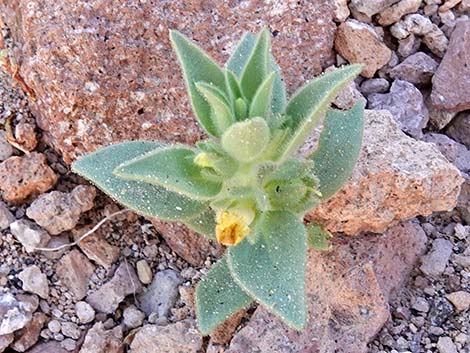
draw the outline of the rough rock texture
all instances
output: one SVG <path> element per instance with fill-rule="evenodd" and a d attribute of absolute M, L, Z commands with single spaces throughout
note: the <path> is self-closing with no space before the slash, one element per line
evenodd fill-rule
<path fill-rule="evenodd" d="M 0 201 L 0 230 L 3 230 L 7 228 L 15 221 L 15 217 L 14 216 L 3 202 Z"/>
<path fill-rule="evenodd" d="M 158 317 L 168 316 L 170 310 L 174 305 L 179 296 L 178 287 L 183 281 L 180 275 L 175 271 L 171 269 L 167 269 L 156 273 L 151 285 L 139 297 L 140 308 L 148 315 L 156 313 Z"/>
<path fill-rule="evenodd" d="M 452 244 L 449 240 L 443 239 L 436 239 L 433 243 L 432 249 L 421 259 L 422 263 L 420 267 L 421 271 L 425 274 L 429 276 L 437 276 L 441 275 L 444 271 L 447 265 L 449 260 L 452 253 Z"/>
<path fill-rule="evenodd" d="M 36 224 L 26 219 L 20 219 L 10 224 L 10 231 L 19 242 L 24 246 L 25 250 L 29 253 L 34 252 L 36 248 L 44 247 L 49 243 L 50 237 L 48 233 Z"/>
<path fill-rule="evenodd" d="M 323 224 L 332 232 L 342 232 L 353 235 L 363 231 L 383 232 L 389 225 L 399 220 L 413 217 L 419 214 L 426 215 L 436 211 L 452 210 L 455 206 L 463 179 L 457 169 L 445 159 L 435 146 L 409 138 L 399 130 L 391 115 L 384 111 L 366 111 L 363 146 L 358 163 L 349 182 L 334 196 L 309 213 L 309 218 Z"/>
<path fill-rule="evenodd" d="M 6 201 L 18 203 L 23 201 L 31 195 L 44 193 L 53 187 L 57 180 L 57 177 L 53 170 L 46 164 L 45 156 L 41 153 L 33 152 L 28 156 L 16 157 L 18 156 L 11 157 L 0 164 L 0 189 L 3 193 L 3 196 Z"/>
<path fill-rule="evenodd" d="M 383 235 L 376 236 L 368 235 L 358 238 L 335 238 L 334 251 L 322 253 L 310 250 L 308 255 L 307 274 L 307 300 L 309 307 L 309 322 L 305 331 L 299 333 L 287 327 L 262 307 L 258 308 L 248 324 L 233 339 L 227 353 L 257 352 L 261 353 L 276 352 L 346 352 L 365 353 L 367 343 L 378 331 L 388 318 L 388 299 L 394 289 L 398 288 L 411 270 L 414 263 L 425 248 L 426 237 L 420 226 L 411 222 L 407 222 L 392 228 Z"/>
<path fill-rule="evenodd" d="M 399 1 L 400 0 L 351 0 L 350 5 L 351 10 L 355 12 L 355 13 L 359 13 L 369 18 L 376 14 L 380 12 L 391 5 Z"/>
<path fill-rule="evenodd" d="M 447 110 L 439 109 L 435 107 L 432 103 L 430 95 L 428 95 L 425 100 L 425 103 L 428 109 L 429 113 L 429 120 L 432 126 L 438 130 L 441 130 L 447 126 L 454 118 L 458 113 Z"/>
<path fill-rule="evenodd" d="M 10 143 L 7 142 L 5 133 L 2 129 L 2 131 L 0 131 L 0 161 L 3 161 L 9 158 L 13 153 L 13 148 Z"/>
<path fill-rule="evenodd" d="M 13 333 L 9 333 L 11 334 L 0 335 L 0 353 L 1 353 L 13 342 L 14 338 L 14 334 Z"/>
<path fill-rule="evenodd" d="M 54 191 L 42 195 L 35 200 L 26 211 L 27 216 L 35 221 L 42 227 L 47 230 L 50 234 L 55 235 L 62 233 L 64 231 L 73 229 L 79 220 L 81 213 L 90 210 L 94 205 L 93 201 L 96 194 L 95 188 L 91 186 L 79 185 L 73 189 L 71 193 L 63 193 L 58 191 Z"/>
<path fill-rule="evenodd" d="M 373 28 L 366 24 L 355 20 L 349 20 L 338 27 L 335 39 L 335 48 L 339 54 L 351 63 L 360 63 L 365 64 L 362 75 L 369 78 L 373 77 L 376 71 L 388 63 L 391 57 L 391 51 L 380 39 L 374 31 Z"/>
<path fill-rule="evenodd" d="M 389 82 L 386 79 L 382 78 L 371 78 L 373 79 L 364 80 L 366 81 L 362 82 L 359 88 L 360 92 L 364 94 L 379 93 L 383 93 L 387 92 L 390 86 Z"/>
<path fill-rule="evenodd" d="M 61 0 L 7 1 L 1 0 L 0 12 L 12 32 L 17 48 L 14 54 L 20 66 L 20 72 L 39 99 L 31 107 L 41 129 L 47 131 L 51 141 L 68 162 L 76 157 L 113 142 L 141 138 L 191 143 L 201 137 L 201 130 L 197 127 L 190 111 L 183 81 L 168 39 L 168 29 L 178 29 L 193 38 L 219 62 L 224 63 L 243 33 L 248 30 L 255 32 L 265 25 L 272 31 L 273 53 L 278 60 L 291 93 L 306 80 L 321 72 L 333 59 L 332 49 L 335 26 L 333 20 L 333 5 L 327 0 L 309 1 L 267 2 L 252 0 L 240 2 L 174 1 L 162 3 L 158 6 L 149 1 L 130 0 L 117 7 L 112 0 L 74 1 Z"/>
<path fill-rule="evenodd" d="M 22 149 L 27 151 L 31 151 L 35 149 L 38 143 L 35 131 L 35 126 L 31 124 L 23 122 L 19 122 L 15 127 L 15 136 L 16 142 L 20 145 Z"/>
<path fill-rule="evenodd" d="M 95 310 L 107 313 L 114 313 L 118 306 L 124 299 L 127 295 L 136 294 L 142 291 L 142 286 L 132 266 L 126 263 L 122 263 L 116 270 L 112 278 L 95 292 L 88 296 L 86 300 Z"/>
<path fill-rule="evenodd" d="M 124 353 L 124 348 L 122 340 L 123 338 L 122 328 L 118 326 L 111 330 L 106 330 L 102 322 L 98 322 L 88 331 L 83 344 L 79 352 L 80 353 L 95 353 L 99 352 L 114 353 Z"/>
<path fill-rule="evenodd" d="M 470 151 L 463 145 L 451 139 L 447 136 L 442 134 L 430 133 L 423 136 L 423 141 L 434 143 L 443 155 L 458 168 L 461 172 L 470 174 Z"/>
<path fill-rule="evenodd" d="M 39 304 L 37 297 L 24 295 L 17 295 L 16 297 L 9 293 L 0 294 L 0 335 L 8 335 L 26 326 L 31 321 L 33 313 L 37 308 Z"/>
<path fill-rule="evenodd" d="M 186 320 L 187 321 L 180 321 L 166 326 L 146 325 L 137 332 L 130 346 L 130 353 L 155 353 L 155 347 L 158 347 L 161 352 L 170 353 L 177 353 L 181 352 L 190 353 L 197 353 L 202 346 L 202 337 L 196 328 L 194 322 Z"/>
<path fill-rule="evenodd" d="M 429 114 L 424 102 L 422 94 L 415 86 L 408 82 L 397 79 L 393 82 L 389 93 L 385 94 L 373 94 L 368 97 L 369 101 L 369 108 L 377 110 L 384 109 L 390 111 L 401 129 L 412 136 L 418 138 L 422 137 L 422 130 L 428 122 Z"/>
<path fill-rule="evenodd" d="M 59 342 L 53 341 L 49 341 L 51 342 L 42 343 L 35 345 L 32 349 L 27 352 L 29 353 L 69 353 L 68 351 L 62 348 Z"/>
<path fill-rule="evenodd" d="M 57 264 L 56 272 L 63 285 L 67 287 L 73 295 L 76 300 L 79 300 L 85 297 L 87 293 L 89 279 L 94 270 L 93 264 L 81 253 L 77 250 L 72 250 L 71 252 L 63 256 Z"/>
<path fill-rule="evenodd" d="M 19 352 L 24 352 L 33 346 L 38 340 L 40 332 L 44 325 L 47 320 L 47 316 L 43 313 L 37 311 L 33 316 L 32 320 L 22 329 L 15 333 L 15 342 L 11 346 L 12 349 Z"/>
<path fill-rule="evenodd" d="M 79 242 L 79 246 L 89 259 L 93 261 L 107 269 L 108 269 L 118 260 L 120 253 L 119 248 L 110 244 L 105 238 L 105 234 L 99 229 L 98 230 L 81 241 Z M 79 229 L 71 230 L 75 240 L 78 239 L 93 228 L 93 224 Z"/>
<path fill-rule="evenodd" d="M 429 56 L 422 52 L 419 52 L 415 54 L 408 57 L 401 63 L 393 68 L 390 72 L 390 77 L 399 79 L 407 81 L 417 86 L 422 86 L 430 83 L 433 75 L 438 67 L 438 63 L 433 59 Z"/>
<path fill-rule="evenodd" d="M 442 30 L 427 17 L 419 14 L 406 15 L 404 19 L 394 24 L 390 29 L 391 34 L 398 39 L 403 39 L 407 37 L 411 34 L 415 35 L 421 38 L 424 44 L 437 56 L 442 57 L 446 51 L 448 44 L 448 40 Z"/>
<path fill-rule="evenodd" d="M 431 98 L 434 105 L 439 108 L 456 111 L 461 111 L 466 109 L 470 109 L 470 80 L 470 20 L 458 22 L 452 34 L 448 49 L 437 71 L 432 80 L 433 84 Z"/>
<path fill-rule="evenodd" d="M 22 286 L 23 290 L 39 295 L 42 299 L 47 299 L 49 295 L 49 288 L 47 279 L 46 275 L 42 273 L 39 267 L 35 265 L 33 265 L 26 268 L 18 274 L 18 278 L 22 281 Z"/>
<path fill-rule="evenodd" d="M 401 19 L 404 15 L 416 12 L 419 8 L 423 0 L 402 0 L 397 3 L 387 8 L 381 12 L 378 18 L 379 25 L 386 26 L 390 25 Z"/>
<path fill-rule="evenodd" d="M 445 133 L 455 140 L 463 144 L 470 149 L 470 112 L 463 112 L 458 115 L 451 123 L 447 129 Z"/>
<path fill-rule="evenodd" d="M 152 219 L 152 223 L 157 231 L 160 233 L 172 250 L 193 266 L 202 266 L 207 256 L 212 256 L 219 257 L 223 252 L 223 247 L 216 242 L 197 234 L 179 222 L 168 222 L 155 219 Z"/>

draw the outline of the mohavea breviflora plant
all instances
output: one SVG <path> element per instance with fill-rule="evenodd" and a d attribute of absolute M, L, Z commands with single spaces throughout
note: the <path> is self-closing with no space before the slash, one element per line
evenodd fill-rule
<path fill-rule="evenodd" d="M 246 34 L 223 68 L 179 32 L 171 31 L 170 37 L 182 68 L 192 106 L 199 123 L 210 137 L 197 143 L 195 147 L 148 141 L 125 142 L 107 147 L 77 160 L 73 165 L 73 170 L 87 178 L 122 204 L 142 214 L 167 220 L 178 220 L 197 232 L 228 246 L 225 256 L 217 262 L 198 286 L 196 292 L 196 305 L 198 324 L 202 333 L 207 334 L 236 311 L 256 301 L 278 316 L 289 325 L 299 330 L 306 325 L 305 276 L 307 247 L 326 248 L 328 233 L 318 225 L 303 226 L 304 214 L 337 192 L 349 177 L 359 154 L 363 128 L 363 106 L 360 102 L 347 111 L 334 110 L 329 106 L 340 90 L 360 73 L 362 67 L 358 65 L 347 66 L 322 75 L 299 89 L 288 101 L 279 68 L 271 55 L 269 31 L 263 29 L 258 35 Z M 298 150 L 323 116 L 324 122 L 317 149 L 310 155 L 300 156 Z"/>

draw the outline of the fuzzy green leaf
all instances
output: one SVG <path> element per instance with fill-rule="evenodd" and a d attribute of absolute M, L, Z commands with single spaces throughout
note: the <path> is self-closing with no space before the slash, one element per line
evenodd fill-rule
<path fill-rule="evenodd" d="M 332 247 L 328 240 L 332 238 L 331 233 L 326 230 L 321 226 L 316 224 L 310 224 L 306 226 L 308 242 L 309 247 L 315 250 L 322 251 L 326 251 L 331 250 Z"/>
<path fill-rule="evenodd" d="M 207 208 L 207 204 L 194 200 L 161 187 L 142 182 L 121 179 L 113 174 L 113 170 L 122 162 L 145 154 L 157 148 L 162 148 L 164 144 L 148 141 L 126 142 L 110 146 L 76 160 L 72 165 L 72 170 L 90 181 L 121 204 L 141 214 L 168 220 L 181 220 L 198 214 Z"/>
<path fill-rule="evenodd" d="M 235 282 L 249 295 L 268 309 L 279 316 L 289 325 L 300 330 L 305 326 L 307 318 L 305 296 L 305 275 L 307 244 L 305 230 L 303 225 L 296 215 L 287 211 L 273 211 L 262 214 L 257 229 L 258 233 L 255 244 L 250 244 L 246 239 L 236 246 L 229 248 L 228 265 Z"/>
<path fill-rule="evenodd" d="M 233 72 L 228 69 L 225 69 L 225 78 L 226 86 L 228 89 L 232 100 L 235 100 L 242 97 L 242 94 L 240 86 L 237 78 Z"/>
<path fill-rule="evenodd" d="M 215 218 L 215 214 L 213 210 L 208 208 L 203 212 L 190 218 L 185 219 L 184 222 L 190 229 L 202 235 L 214 240 L 216 239 L 215 232 L 216 222 Z"/>
<path fill-rule="evenodd" d="M 331 103 L 339 92 L 360 73 L 362 69 L 362 65 L 349 65 L 324 74 L 304 86 L 291 98 L 286 107 L 285 113 L 289 118 L 289 126 L 292 130 L 291 135 L 283 149 L 282 158 L 292 155 L 306 140 L 323 115 L 328 109 Z"/>
<path fill-rule="evenodd" d="M 205 82 L 212 85 L 225 92 L 225 78 L 222 70 L 213 59 L 212 59 L 200 48 L 187 39 L 184 35 L 176 31 L 170 31 L 170 38 L 182 68 L 183 74 L 186 84 L 194 112 L 201 126 L 210 134 L 217 137 L 221 135 L 211 117 L 211 107 L 204 97 L 199 93 L 195 85 L 196 82 Z"/>
<path fill-rule="evenodd" d="M 201 174 L 201 168 L 194 164 L 195 153 L 192 149 L 181 146 L 177 147 L 169 147 L 157 149 L 140 157 L 135 158 L 120 165 L 114 171 L 115 175 L 128 180 L 140 181 L 161 186 L 178 193 L 197 199 L 208 199 L 218 194 L 223 184 L 205 180 Z"/>
<path fill-rule="evenodd" d="M 363 122 L 364 104 L 361 102 L 357 102 L 354 107 L 347 111 L 331 110 L 326 115 L 322 132 L 320 136 L 318 147 L 310 157 L 314 162 L 314 174 L 319 180 L 319 189 L 322 195 L 322 199 L 326 200 L 340 190 L 351 175 L 360 153 L 363 134 Z"/>
<path fill-rule="evenodd" d="M 240 81 L 243 94 L 250 101 L 252 101 L 259 87 L 268 75 L 269 66 L 269 59 L 270 39 L 268 29 L 263 29 L 258 35 L 254 48 L 242 72 Z"/>
<path fill-rule="evenodd" d="M 204 82 L 196 82 L 195 85 L 199 92 L 202 94 L 209 104 L 211 108 L 211 112 L 212 120 L 217 129 L 218 133 L 221 134 L 233 123 L 232 114 L 228 104 L 226 98 L 223 93 L 217 88 L 212 85 L 208 84 Z"/>
<path fill-rule="evenodd" d="M 221 143 L 225 151 L 233 158 L 242 162 L 246 162 L 254 160 L 258 155 L 262 153 L 269 141 L 270 135 L 269 127 L 264 119 L 260 117 L 256 117 L 233 124 L 224 134 L 221 139 Z"/>
<path fill-rule="evenodd" d="M 272 97 L 273 86 L 276 75 L 273 71 L 259 87 L 252 101 L 250 108 L 249 117 L 254 117 L 258 116 L 266 119 L 270 117 Z"/>
<path fill-rule="evenodd" d="M 251 304 L 253 299 L 246 294 L 234 281 L 227 266 L 226 258 L 224 257 L 215 264 L 208 273 L 197 286 L 196 291 L 196 313 L 198 326 L 202 334 L 206 335 L 212 332 L 216 327 L 227 319 L 237 311 Z"/>
<path fill-rule="evenodd" d="M 227 62 L 226 67 L 233 72 L 236 76 L 240 78 L 256 43 L 256 36 L 250 33 L 246 33 L 243 37 Z M 269 58 L 269 66 L 267 72 L 275 71 L 276 75 L 274 83 L 272 99 L 272 105 L 271 109 L 273 113 L 279 113 L 283 111 L 286 103 L 286 92 L 280 69 L 273 57 L 270 53 Z"/>

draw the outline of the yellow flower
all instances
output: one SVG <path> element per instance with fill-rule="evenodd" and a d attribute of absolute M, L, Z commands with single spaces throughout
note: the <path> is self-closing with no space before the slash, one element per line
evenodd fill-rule
<path fill-rule="evenodd" d="M 200 152 L 194 159 L 194 163 L 199 166 L 204 168 L 205 167 L 213 168 L 214 167 L 214 163 L 213 161 L 207 153 L 203 152 Z"/>
<path fill-rule="evenodd" d="M 249 233 L 250 229 L 248 226 L 247 218 L 239 214 L 232 211 L 219 211 L 216 218 L 217 223 L 216 228 L 216 233 L 217 241 L 222 244 L 228 246 L 232 246 L 236 245 L 243 240 L 245 236 Z"/>

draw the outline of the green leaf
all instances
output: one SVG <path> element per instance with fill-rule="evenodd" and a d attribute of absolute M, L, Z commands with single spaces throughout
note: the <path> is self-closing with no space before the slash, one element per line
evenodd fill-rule
<path fill-rule="evenodd" d="M 314 174 L 319 180 L 319 189 L 322 195 L 322 199 L 326 200 L 340 190 L 344 184 L 350 177 L 359 156 L 361 148 L 363 133 L 363 120 L 364 104 L 361 102 L 357 102 L 354 107 L 347 111 L 329 110 L 326 116 L 318 147 L 310 157 L 314 162 Z"/>
<path fill-rule="evenodd" d="M 269 141 L 270 137 L 269 127 L 264 119 L 260 117 L 257 117 L 235 123 L 225 132 L 221 139 L 222 148 L 233 158 L 242 162 L 248 162 L 253 160 L 262 153 Z"/>
<path fill-rule="evenodd" d="M 229 248 L 227 264 L 235 281 L 248 294 L 282 319 L 291 326 L 299 330 L 305 326 L 307 318 L 305 296 L 305 275 L 307 244 L 305 230 L 301 222 L 293 213 L 286 211 L 272 211 L 262 214 L 257 228 L 260 233 L 255 244 L 250 244 L 246 239 L 236 246 Z"/>
<path fill-rule="evenodd" d="M 240 82 L 243 94 L 251 102 L 258 88 L 268 75 L 269 66 L 269 59 L 270 39 L 268 29 L 264 29 L 257 35 L 257 40 L 250 56 L 242 72 Z"/>
<path fill-rule="evenodd" d="M 349 65 L 331 72 L 325 73 L 304 86 L 291 98 L 285 109 L 285 114 L 290 117 L 289 122 L 289 126 L 292 130 L 291 135 L 283 149 L 282 159 L 296 152 L 299 147 L 303 144 L 319 121 L 324 113 L 328 110 L 329 106 L 341 89 L 354 79 L 362 71 L 362 65 Z"/>
<path fill-rule="evenodd" d="M 240 78 L 244 67 L 245 67 L 256 43 L 256 36 L 248 32 L 243 37 L 227 62 L 226 67 L 233 72 L 236 76 Z M 270 53 L 269 58 L 269 66 L 267 72 L 275 71 L 276 77 L 274 83 L 272 101 L 272 107 L 271 109 L 273 113 L 279 113 L 283 111 L 286 103 L 286 97 L 285 86 L 282 77 L 281 71 L 273 56 Z"/>
<path fill-rule="evenodd" d="M 160 148 L 119 165 L 114 171 L 115 175 L 128 180 L 140 181 L 164 187 L 172 191 L 197 199 L 208 199 L 218 194 L 222 188 L 222 184 L 205 180 L 201 174 L 201 168 L 195 165 L 193 161 L 196 153 L 191 149 L 186 147 L 170 147 Z"/>
<path fill-rule="evenodd" d="M 208 208 L 203 212 L 190 218 L 185 219 L 184 222 L 190 229 L 202 235 L 214 240 L 216 239 L 215 231 L 216 223 L 215 214 L 213 210 Z"/>
<path fill-rule="evenodd" d="M 224 257 L 215 264 L 204 278 L 198 284 L 196 290 L 196 313 L 199 330 L 205 335 L 211 333 L 216 327 L 227 319 L 233 314 L 239 310 L 251 304 L 253 299 L 248 296 L 234 281 L 227 266 L 226 258 Z"/>
<path fill-rule="evenodd" d="M 228 89 L 232 100 L 235 100 L 242 97 L 242 94 L 240 86 L 237 78 L 233 72 L 228 69 L 225 69 L 225 78 L 226 86 Z"/>
<path fill-rule="evenodd" d="M 271 107 L 273 87 L 274 82 L 276 75 L 273 71 L 260 86 L 257 91 L 251 103 L 249 117 L 255 117 L 257 116 L 265 118 L 269 118 L 271 111 Z"/>
<path fill-rule="evenodd" d="M 176 31 L 170 31 L 170 38 L 182 68 L 183 74 L 186 84 L 194 112 L 201 126 L 210 134 L 217 137 L 220 135 L 216 125 L 211 117 L 211 107 L 204 97 L 199 93 L 195 85 L 196 82 L 205 82 L 214 86 L 223 91 L 225 90 L 225 78 L 222 69 L 201 49 L 190 41 L 183 35 Z"/>
<path fill-rule="evenodd" d="M 72 171 L 86 178 L 121 204 L 141 214 L 168 220 L 180 220 L 200 213 L 207 208 L 207 204 L 189 198 L 161 187 L 142 182 L 121 179 L 113 174 L 113 170 L 124 161 L 135 158 L 155 149 L 163 147 L 163 144 L 149 141 L 133 141 L 113 145 L 77 159 L 72 165 Z"/>
<path fill-rule="evenodd" d="M 224 95 L 220 90 L 212 85 L 208 84 L 204 82 L 196 82 L 195 85 L 199 92 L 202 94 L 209 104 L 211 108 L 211 112 L 212 120 L 217 129 L 218 133 L 221 134 L 233 123 L 232 114 L 230 108 Z"/>
<path fill-rule="evenodd" d="M 315 250 L 322 251 L 326 251 L 331 250 L 332 247 L 329 241 L 332 237 L 331 233 L 324 229 L 322 226 L 314 224 L 310 224 L 306 226 L 308 242 L 309 247 Z"/>

